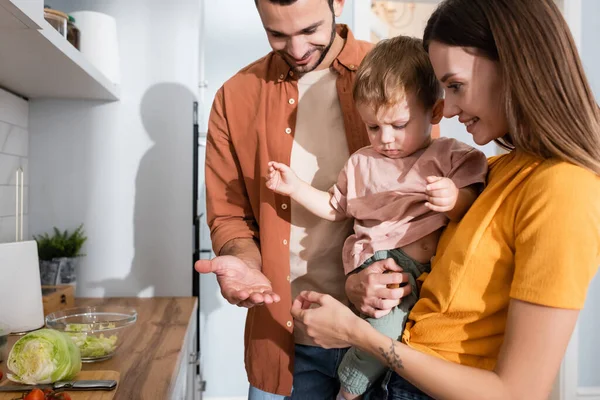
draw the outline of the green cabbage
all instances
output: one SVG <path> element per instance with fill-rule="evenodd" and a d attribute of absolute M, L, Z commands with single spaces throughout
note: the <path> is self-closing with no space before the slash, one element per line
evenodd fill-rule
<path fill-rule="evenodd" d="M 30 384 L 43 384 L 72 379 L 82 370 L 80 350 L 67 335 L 53 329 L 42 329 L 26 334 L 15 343 L 8 356 L 7 365 L 12 374 L 7 374 L 8 378 L 15 382 Z"/>

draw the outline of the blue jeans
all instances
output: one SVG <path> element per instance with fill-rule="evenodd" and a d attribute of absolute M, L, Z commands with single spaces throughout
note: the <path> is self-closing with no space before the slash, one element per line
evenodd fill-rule
<path fill-rule="evenodd" d="M 340 363 L 347 349 L 325 349 L 313 346 L 295 345 L 295 355 L 293 385 L 292 395 L 288 397 L 264 392 L 254 387 L 250 386 L 248 400 L 334 400 L 340 389 L 340 383 L 338 379 L 337 372 Z"/>
<path fill-rule="evenodd" d="M 424 393 L 409 382 L 391 370 L 385 374 L 384 378 L 374 385 L 375 386 L 364 395 L 363 400 L 434 400 L 433 398 Z"/>

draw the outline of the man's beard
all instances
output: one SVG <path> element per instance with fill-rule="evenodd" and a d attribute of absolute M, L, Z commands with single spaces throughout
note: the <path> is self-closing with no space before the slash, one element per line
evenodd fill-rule
<path fill-rule="evenodd" d="M 323 49 L 319 58 L 317 62 L 312 66 L 308 65 L 304 66 L 296 66 L 290 65 L 294 71 L 299 74 L 304 74 L 310 72 L 314 70 L 322 63 L 324 59 L 327 55 L 332 46 L 336 36 L 336 28 L 335 15 L 333 15 L 332 21 L 332 31 L 329 43 L 325 46 L 319 46 Z M 320 51 L 318 49 L 313 51 Z M 304 69 L 308 67 L 310 69 Z M 283 58 L 286 59 L 286 57 Z"/>

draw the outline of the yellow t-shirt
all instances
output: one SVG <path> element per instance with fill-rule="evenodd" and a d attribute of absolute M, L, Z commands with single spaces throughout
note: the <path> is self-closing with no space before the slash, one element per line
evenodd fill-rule
<path fill-rule="evenodd" d="M 547 306 L 571 309 L 582 309 L 588 286 L 600 263 L 600 178 L 587 170 L 571 164 L 552 160 L 545 161 L 523 153 L 514 152 L 491 159 L 487 186 L 460 223 L 450 223 L 441 238 L 431 271 L 423 284 L 419 300 L 411 312 L 402 341 L 414 349 L 458 363 L 485 369 L 494 369 L 503 340 L 510 298 Z"/>

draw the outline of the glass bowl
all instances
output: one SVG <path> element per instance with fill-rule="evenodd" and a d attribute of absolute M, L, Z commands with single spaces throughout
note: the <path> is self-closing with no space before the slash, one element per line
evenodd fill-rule
<path fill-rule="evenodd" d="M 0 321 L 0 362 L 4 361 L 6 350 L 5 352 L 5 348 L 7 344 L 8 337 L 10 333 L 10 329 L 7 324 L 4 323 Z"/>
<path fill-rule="evenodd" d="M 137 319 L 137 312 L 131 308 L 105 305 L 107 306 L 96 306 L 72 308 L 55 312 L 46 316 L 46 327 L 66 333 L 71 337 L 80 350 L 82 362 L 96 362 L 111 358 L 120 346 L 125 338 L 127 333 L 133 326 Z"/>

